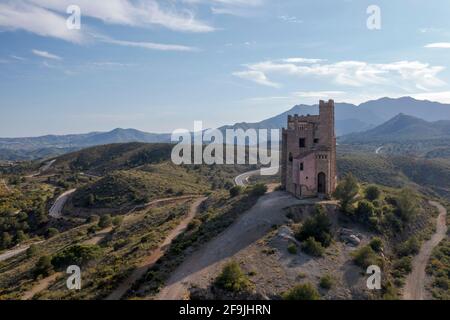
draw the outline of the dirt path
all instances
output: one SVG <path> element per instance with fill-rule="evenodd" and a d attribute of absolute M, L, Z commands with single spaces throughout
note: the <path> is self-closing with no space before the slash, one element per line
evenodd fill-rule
<path fill-rule="evenodd" d="M 187 216 L 175 229 L 171 231 L 162 244 L 147 257 L 132 273 L 125 281 L 120 284 L 118 288 L 109 295 L 105 300 L 120 300 L 123 296 L 131 287 L 135 282 L 145 275 L 148 269 L 152 267 L 163 255 L 165 251 L 172 241 L 185 230 L 187 226 L 192 220 L 195 216 L 197 212 L 200 205 L 206 198 L 200 198 L 195 201 L 191 206 L 189 212 Z"/>
<path fill-rule="evenodd" d="M 430 204 L 436 207 L 439 211 L 436 223 L 436 231 L 432 238 L 423 244 L 418 255 L 413 260 L 412 264 L 413 266 L 412 271 L 407 277 L 403 293 L 403 300 L 421 300 L 425 299 L 425 272 L 427 264 L 431 256 L 433 249 L 445 238 L 447 229 L 446 222 L 446 217 L 447 211 L 441 204 L 430 200 Z"/>
<path fill-rule="evenodd" d="M 226 259 L 233 256 L 237 253 L 260 239 L 270 231 L 273 225 L 283 223 L 286 219 L 283 209 L 288 206 L 304 203 L 312 203 L 312 200 L 299 200 L 284 192 L 273 192 L 261 197 L 255 205 L 227 229 L 190 256 L 179 266 L 171 276 L 164 287 L 156 298 L 162 300 L 176 300 L 183 299 L 186 295 L 191 283 L 196 283 L 202 280 L 209 280 L 211 276 L 217 273 L 220 266 Z"/>

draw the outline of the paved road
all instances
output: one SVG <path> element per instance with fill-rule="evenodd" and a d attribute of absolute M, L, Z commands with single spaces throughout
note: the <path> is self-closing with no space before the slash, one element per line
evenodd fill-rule
<path fill-rule="evenodd" d="M 139 265 L 125 281 L 120 284 L 118 288 L 111 293 L 105 300 L 120 300 L 136 281 L 143 277 L 148 270 L 164 255 L 165 251 L 170 245 L 175 238 L 183 232 L 195 216 L 198 211 L 198 209 L 201 204 L 207 198 L 200 198 L 195 201 L 191 206 L 188 214 L 186 218 L 173 230 L 169 234 L 161 245 L 157 249 L 152 251 L 150 255 Z"/>
<path fill-rule="evenodd" d="M 70 195 L 72 195 L 76 190 L 77 189 L 72 189 L 65 192 L 58 197 L 55 202 L 52 206 L 49 211 L 49 215 L 54 218 L 58 219 L 61 218 L 62 214 L 62 210 Z"/>
<path fill-rule="evenodd" d="M 274 170 L 274 168 L 264 168 L 256 170 L 255 170 L 243 173 L 243 174 L 237 176 L 234 181 L 237 186 L 244 186 L 248 184 L 248 179 L 253 176 L 258 176 L 262 174 L 260 173 L 271 173 L 272 170 Z M 275 168 L 278 169 L 278 167 Z"/>
<path fill-rule="evenodd" d="M 385 147 L 383 146 L 379 147 L 375 150 L 375 152 L 376 154 L 380 154 L 382 149 Z"/>
<path fill-rule="evenodd" d="M 56 159 L 49 161 L 46 163 L 40 168 L 39 168 L 38 172 L 35 173 L 24 177 L 28 178 L 32 178 L 38 176 L 43 173 L 49 170 L 50 168 L 56 160 Z"/>
<path fill-rule="evenodd" d="M 404 300 L 425 300 L 425 281 L 426 275 L 425 270 L 434 248 L 445 238 L 447 230 L 446 219 L 447 211 L 441 204 L 430 200 L 430 204 L 434 206 L 440 211 L 436 221 L 436 231 L 432 238 L 423 244 L 418 255 L 414 258 L 412 263 L 413 267 L 412 271 L 408 276 L 406 280 L 403 295 Z"/>

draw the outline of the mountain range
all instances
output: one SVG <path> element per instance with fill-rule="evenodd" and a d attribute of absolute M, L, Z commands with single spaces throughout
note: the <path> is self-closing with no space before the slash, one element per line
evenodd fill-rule
<path fill-rule="evenodd" d="M 400 137 L 415 134 L 419 128 L 423 135 L 436 137 L 447 134 L 439 131 L 440 120 L 450 120 L 450 104 L 443 104 L 435 102 L 417 100 L 410 97 L 397 98 L 399 99 L 386 98 L 370 101 L 357 105 L 346 103 L 335 103 L 336 132 L 338 136 L 346 136 L 352 133 L 365 132 L 363 136 L 394 137 L 390 129 L 400 128 L 399 124 L 409 123 L 403 131 L 395 133 Z M 170 142 L 170 133 L 148 133 L 133 129 L 122 129 L 118 128 L 108 132 L 93 132 L 85 134 L 57 135 L 49 135 L 38 137 L 14 138 L 0 138 L 0 159 L 11 160 L 34 158 L 66 152 L 91 146 L 114 143 L 135 142 L 158 143 Z M 286 125 L 288 115 L 299 114 L 299 115 L 318 114 L 318 105 L 305 105 L 301 104 L 293 107 L 287 111 L 270 118 L 255 123 L 242 122 L 231 125 L 222 126 L 218 129 L 224 132 L 227 129 L 280 129 Z M 406 119 L 407 115 L 419 119 Z M 385 127 L 376 127 L 386 122 Z"/>

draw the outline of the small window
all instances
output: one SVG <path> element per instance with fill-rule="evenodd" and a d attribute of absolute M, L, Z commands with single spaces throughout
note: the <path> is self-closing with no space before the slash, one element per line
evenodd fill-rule
<path fill-rule="evenodd" d="M 315 144 L 319 143 L 319 139 L 317 138 L 315 138 L 314 141 Z"/>
<path fill-rule="evenodd" d="M 306 144 L 305 142 L 305 138 L 300 138 L 299 141 L 299 147 L 301 148 L 305 148 Z"/>
<path fill-rule="evenodd" d="M 304 169 L 304 163 L 300 163 L 300 171 L 303 171 Z"/>
<path fill-rule="evenodd" d="M 289 153 L 289 162 L 292 162 L 293 161 L 293 157 L 292 153 Z"/>

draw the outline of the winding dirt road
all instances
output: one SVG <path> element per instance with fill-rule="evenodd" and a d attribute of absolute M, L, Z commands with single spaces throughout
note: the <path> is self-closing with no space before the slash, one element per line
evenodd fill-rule
<path fill-rule="evenodd" d="M 147 257 L 132 273 L 127 279 L 120 284 L 118 288 L 111 293 L 105 300 L 120 300 L 136 281 L 143 277 L 147 271 L 149 269 L 163 256 L 166 250 L 170 245 L 174 239 L 184 231 L 195 216 L 198 211 L 198 209 L 201 204 L 206 198 L 203 197 L 196 200 L 191 206 L 188 215 L 182 221 L 175 229 L 171 231 L 162 244 Z"/>
<path fill-rule="evenodd" d="M 439 203 L 433 201 L 429 201 L 430 204 L 434 206 L 440 211 L 436 221 L 436 231 L 432 238 L 423 244 L 418 255 L 414 258 L 412 263 L 413 267 L 412 271 L 407 277 L 404 289 L 403 296 L 404 300 L 425 300 L 425 280 L 426 274 L 425 272 L 427 264 L 431 256 L 433 249 L 445 238 L 447 230 L 446 221 L 447 210 Z"/>
<path fill-rule="evenodd" d="M 52 206 L 49 211 L 49 216 L 58 219 L 62 217 L 62 210 L 65 204 L 69 198 L 76 190 L 77 189 L 72 189 L 63 193 L 57 198 L 55 202 Z"/>

